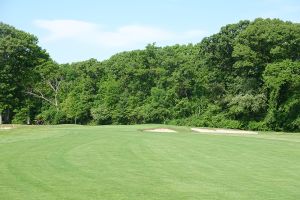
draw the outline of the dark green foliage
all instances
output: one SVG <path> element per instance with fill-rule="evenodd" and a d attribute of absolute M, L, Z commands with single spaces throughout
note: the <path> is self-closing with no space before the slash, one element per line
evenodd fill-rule
<path fill-rule="evenodd" d="M 2 58 L 1 62 L 2 70 L 0 87 L 6 89 L 1 92 L 0 109 L 14 109 L 14 122 L 25 123 L 28 116 L 41 119 L 46 123 L 114 124 L 165 123 L 184 125 L 266 130 L 300 131 L 300 25 L 296 23 L 286 22 L 276 19 L 257 19 L 253 21 L 241 21 L 236 24 L 230 24 L 221 28 L 220 32 L 204 39 L 199 44 L 179 45 L 158 47 L 154 44 L 147 45 L 145 49 L 119 53 L 102 62 L 92 59 L 82 62 L 60 65 L 44 56 L 34 56 L 40 59 L 20 57 L 8 61 Z M 7 67 L 17 66 L 16 63 L 23 63 L 31 71 L 16 68 L 20 74 L 19 79 L 24 77 L 26 84 L 20 85 L 16 83 L 17 79 L 9 79 L 12 75 L 6 72 Z M 19 44 L 36 43 L 36 38 L 2 24 L 1 31 L 13 30 L 17 33 L 26 35 L 30 40 L 23 40 Z M 46 55 L 37 47 L 33 45 L 36 52 L 32 55 Z M 6 43 L 17 35 L 11 35 L 9 39 L 2 39 Z M 31 96 L 20 95 L 20 91 L 24 91 Z M 8 49 L 6 45 L 1 45 L 2 49 Z M 14 83 L 9 87 L 10 82 Z"/>
<path fill-rule="evenodd" d="M 16 29 L 13 27 L 6 24 L 0 22 L 0 115 L 4 114 L 4 122 L 10 122 L 13 115 L 12 111 L 16 109 L 24 106 L 23 103 L 26 98 L 24 91 L 26 87 L 32 80 L 33 69 L 38 65 L 48 60 L 48 54 L 37 45 L 38 41 L 36 37 L 32 35 Z"/>
<path fill-rule="evenodd" d="M 266 121 L 271 128 L 277 130 L 300 130 L 300 66 L 300 61 L 283 60 L 285 61 L 273 63 L 268 65 L 264 73 L 264 78 L 266 86 L 269 90 L 269 111 L 267 116 Z"/>
<path fill-rule="evenodd" d="M 12 121 L 12 123 L 17 124 L 25 124 L 28 122 L 26 121 L 29 114 L 27 113 L 29 113 L 29 109 L 27 108 L 20 108 L 22 109 L 18 109 L 14 111 L 16 112 Z"/>

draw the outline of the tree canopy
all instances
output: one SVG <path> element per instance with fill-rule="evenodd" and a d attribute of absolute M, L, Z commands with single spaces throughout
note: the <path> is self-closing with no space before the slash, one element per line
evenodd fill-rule
<path fill-rule="evenodd" d="M 24 107 L 26 97 L 24 91 L 26 90 L 26 86 L 32 81 L 33 71 L 36 66 L 41 64 L 49 59 L 49 55 L 42 48 L 37 45 L 38 39 L 34 36 L 28 33 L 18 30 L 13 27 L 6 24 L 0 22 L 0 118 L 2 118 L 2 114 L 6 113 L 5 114 L 5 120 L 3 121 L 9 122 L 11 117 L 20 109 Z"/>
<path fill-rule="evenodd" d="M 94 59 L 70 64 L 58 64 L 51 60 L 46 52 L 37 46 L 37 38 L 29 34 L 2 23 L 0 25 L 0 112 L 6 115 L 10 112 L 6 122 L 15 122 L 26 123 L 28 117 L 32 120 L 38 119 L 46 123 L 115 124 L 164 123 L 184 125 L 238 128 L 259 130 L 300 131 L 300 24 L 274 19 L 263 19 L 259 18 L 252 21 L 245 20 L 237 23 L 227 25 L 221 28 L 220 32 L 205 38 L 197 44 L 179 45 L 160 47 L 154 43 L 148 45 L 142 50 L 137 50 L 119 53 L 106 60 L 100 62 Z"/>

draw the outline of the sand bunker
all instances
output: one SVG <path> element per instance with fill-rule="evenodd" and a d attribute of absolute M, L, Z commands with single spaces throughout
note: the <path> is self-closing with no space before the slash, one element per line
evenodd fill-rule
<path fill-rule="evenodd" d="M 7 129 L 12 129 L 12 127 L 0 127 L 0 129 L 9 130 Z"/>
<path fill-rule="evenodd" d="M 154 129 L 147 129 L 143 131 L 152 132 L 176 132 L 176 131 L 171 129 L 165 128 L 158 128 Z"/>
<path fill-rule="evenodd" d="M 252 131 L 248 131 L 232 129 L 222 129 L 206 128 L 191 128 L 191 130 L 196 132 L 203 133 L 207 133 L 224 134 L 259 134 L 256 132 Z"/>

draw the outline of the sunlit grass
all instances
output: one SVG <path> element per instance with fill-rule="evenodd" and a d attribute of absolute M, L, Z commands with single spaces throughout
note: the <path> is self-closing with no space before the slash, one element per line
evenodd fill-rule
<path fill-rule="evenodd" d="M 75 200 L 102 199 L 114 200 L 119 199 L 137 200 L 144 199 L 180 199 L 226 199 L 230 200 L 237 199 L 261 200 L 272 199 L 298 199 L 300 195 L 300 134 L 286 134 L 264 133 L 257 135 L 241 136 L 227 135 L 197 134 L 192 132 L 186 127 L 168 126 L 178 133 L 155 133 L 145 132 L 141 130 L 163 126 L 157 125 L 113 126 L 82 126 L 64 125 L 62 126 L 18 126 L 9 130 L 0 130 L 0 200 L 33 199 L 65 199 Z"/>

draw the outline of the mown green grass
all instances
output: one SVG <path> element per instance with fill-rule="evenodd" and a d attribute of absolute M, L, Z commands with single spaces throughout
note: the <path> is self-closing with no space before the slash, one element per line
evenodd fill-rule
<path fill-rule="evenodd" d="M 78 200 L 105 199 L 109 200 L 124 199 L 129 200 L 154 199 L 171 200 L 200 199 L 241 200 L 246 199 L 253 200 L 300 199 L 300 134 L 261 134 L 254 136 L 238 136 L 199 134 L 192 133 L 186 127 L 172 127 L 179 131 L 175 133 L 152 133 L 139 131 L 146 128 L 157 127 L 159 125 L 113 126 L 75 126 L 66 125 L 62 126 L 19 127 L 11 130 L 0 130 L 0 200 Z"/>

